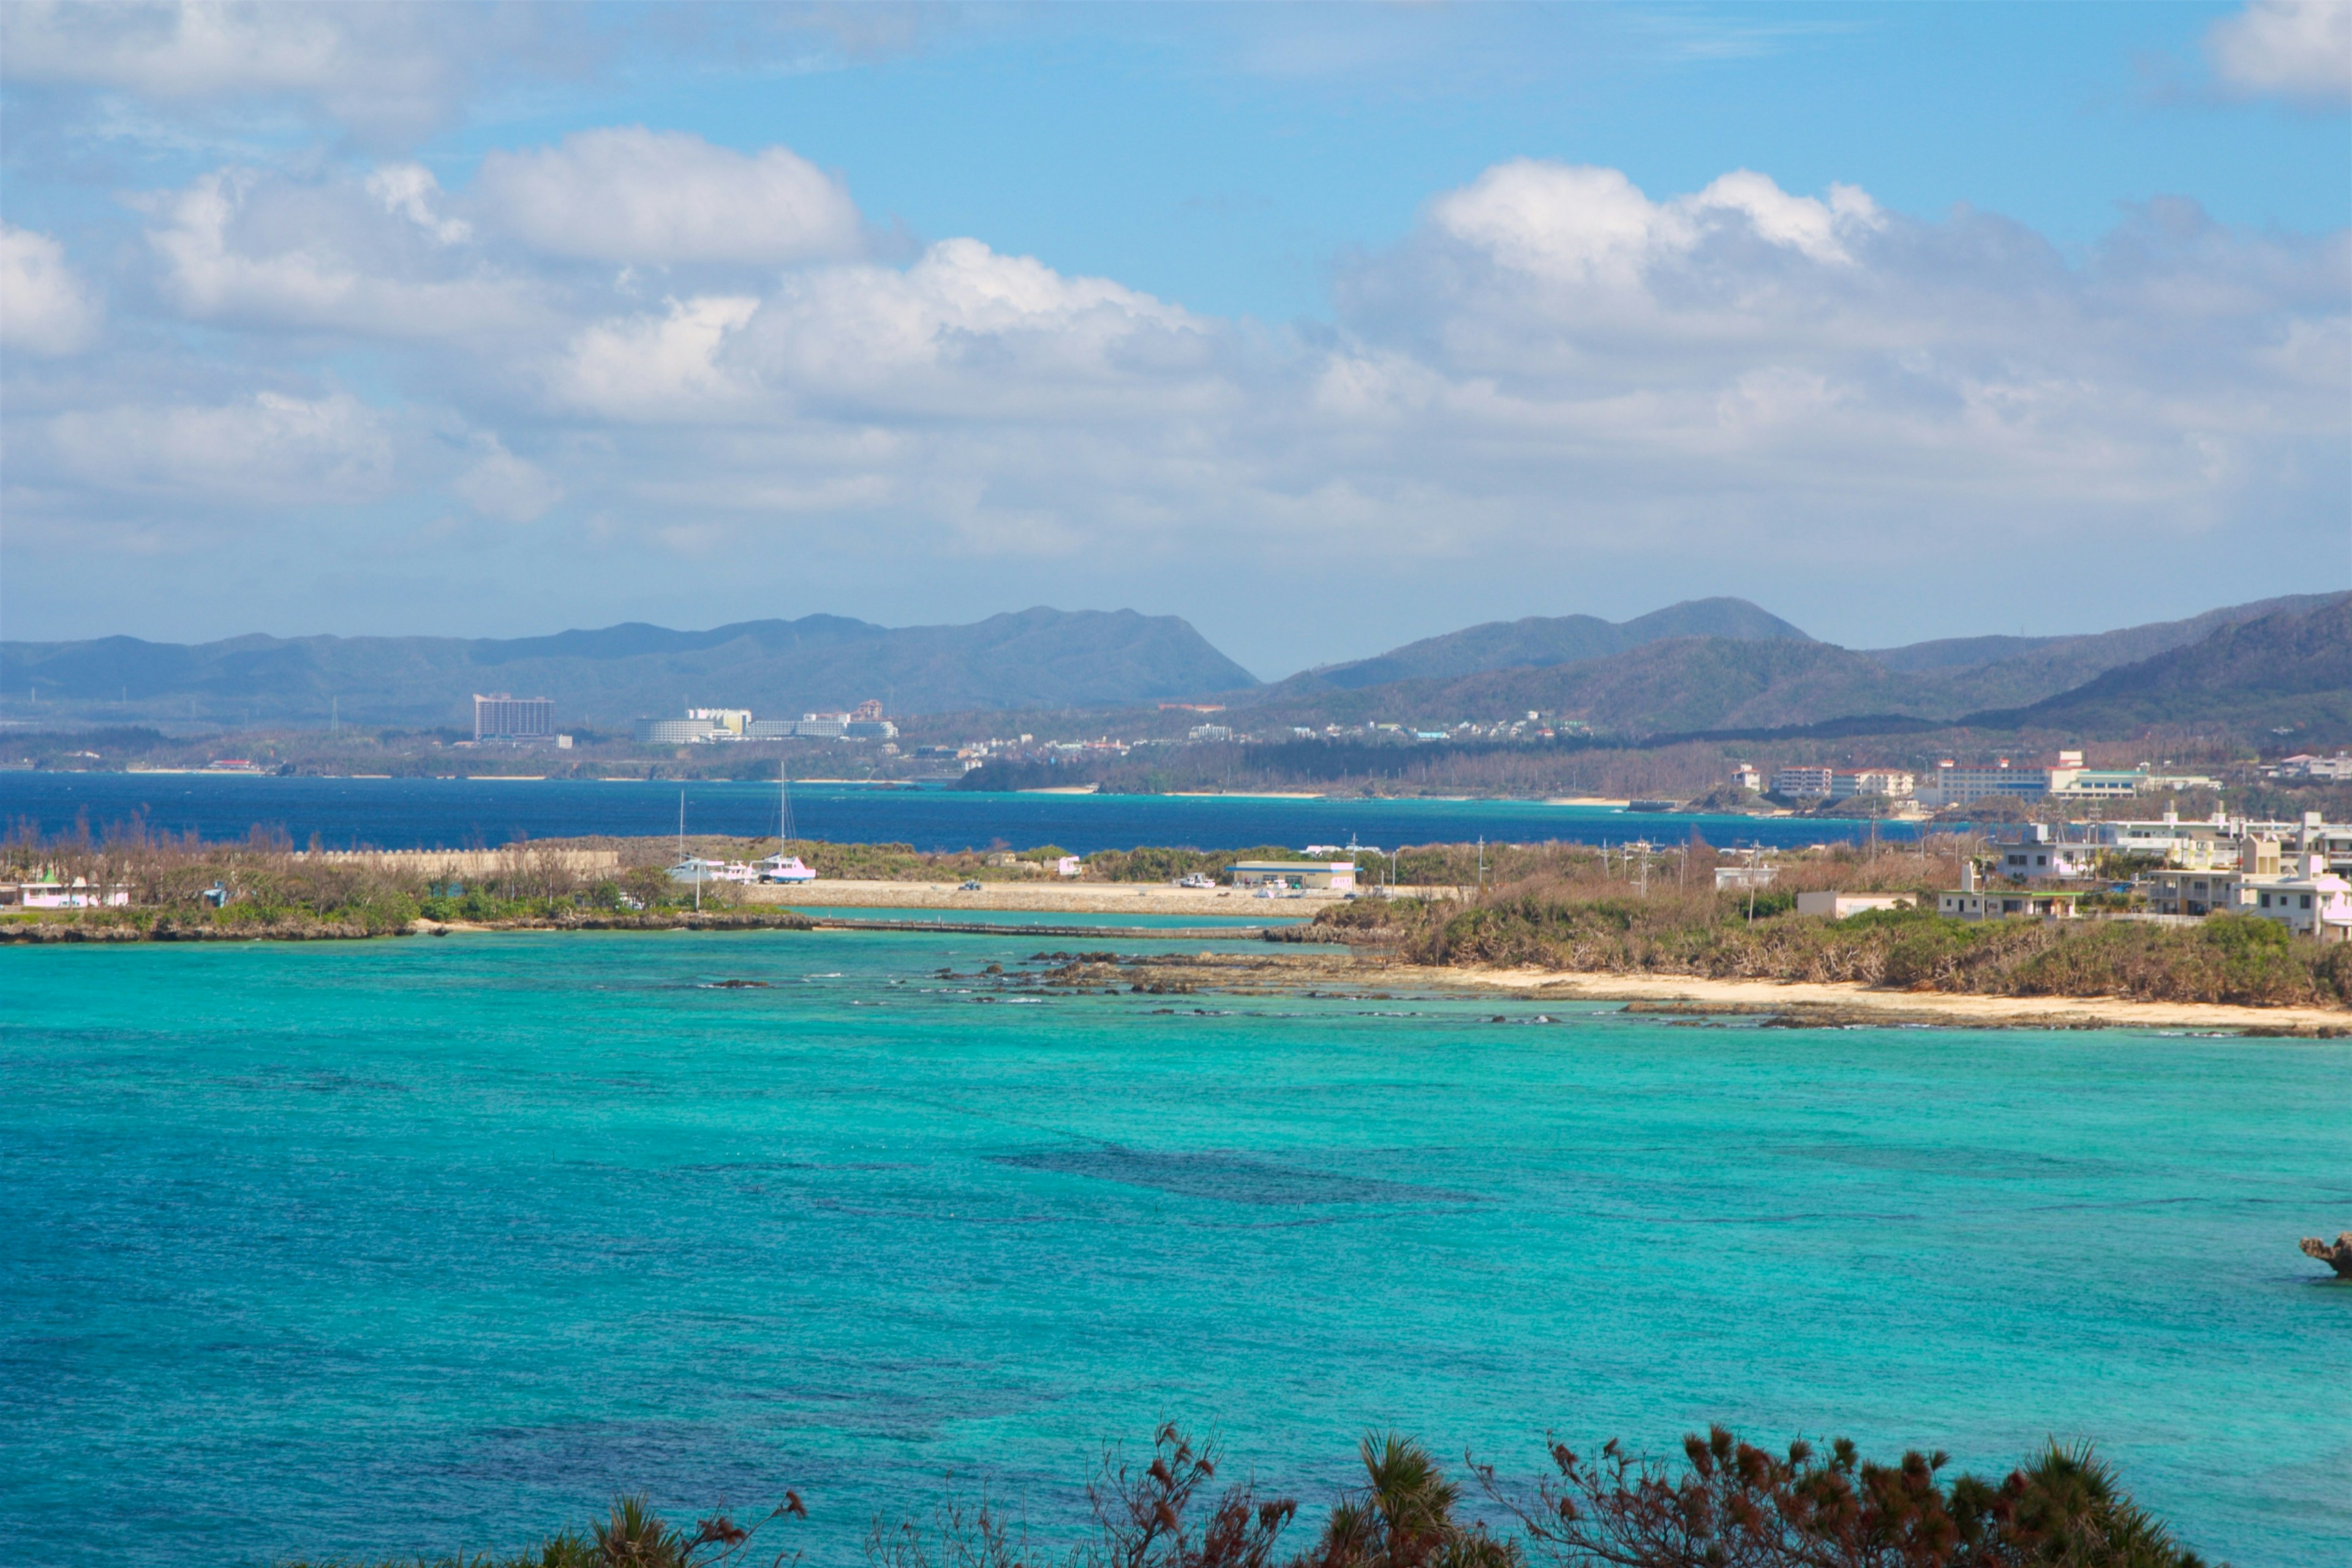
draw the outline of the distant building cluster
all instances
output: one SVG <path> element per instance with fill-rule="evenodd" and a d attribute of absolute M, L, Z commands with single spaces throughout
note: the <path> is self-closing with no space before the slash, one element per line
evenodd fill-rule
<path fill-rule="evenodd" d="M 698 708 L 688 710 L 683 718 L 638 720 L 633 736 L 639 744 L 674 745 L 777 741 L 791 739 L 844 739 L 853 741 L 895 741 L 898 733 L 897 725 L 884 717 L 881 701 L 870 699 L 850 710 L 809 712 L 795 720 L 759 719 L 748 709 Z"/>
<path fill-rule="evenodd" d="M 1771 777 L 1771 793 L 1787 799 L 1842 800 L 1857 796 L 1870 796 L 1901 799 L 1913 796 L 1916 784 L 1916 775 L 1908 771 L 1887 769 L 1839 770 L 1824 767 L 1787 767 L 1777 770 Z M 1735 781 L 1750 789 L 1756 786 L 1744 781 L 1757 776 L 1753 767 L 1735 771 Z"/>
<path fill-rule="evenodd" d="M 2019 764 L 2005 757 L 1979 763 L 1944 759 L 1925 774 L 1887 765 L 1841 769 L 1823 766 L 1788 766 L 1776 769 L 1769 778 L 1769 794 L 1790 801 L 1838 801 L 1859 797 L 1910 802 L 1926 811 L 1993 799 L 2087 801 L 2127 799 L 2143 792 L 2220 787 L 2218 780 L 2203 775 L 2158 773 L 2147 769 L 2105 770 L 2087 768 L 2079 751 L 2063 751 L 2047 764 Z M 1740 763 L 1732 770 L 1731 782 L 1736 787 L 1761 792 L 1766 780 L 1756 767 Z"/>
<path fill-rule="evenodd" d="M 2330 758 L 2305 753 L 2284 758 L 2262 770 L 2264 776 L 2282 782 L 2337 783 L 2352 781 L 2352 755 L 2340 751 Z"/>

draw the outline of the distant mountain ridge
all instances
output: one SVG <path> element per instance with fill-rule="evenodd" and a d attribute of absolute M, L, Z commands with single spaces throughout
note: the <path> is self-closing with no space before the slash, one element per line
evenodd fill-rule
<path fill-rule="evenodd" d="M 1650 642 L 1603 658 L 1317 691 L 1288 681 L 1261 690 L 1263 721 L 1301 724 L 1489 720 L 1534 710 L 1628 736 L 1779 731 L 1865 718 L 1909 728 L 1922 722 L 2074 727 L 2106 732 L 2167 722 L 2244 724 L 2257 712 L 2298 722 L 2332 723 L 2339 710 L 2352 718 L 2352 595 L 2314 595 L 2262 601 L 2179 621 L 2075 638 L 1986 638 L 1961 651 L 1930 646 L 1911 669 L 1885 657 L 1796 638 L 1679 637 Z"/>
<path fill-rule="evenodd" d="M 191 647 L 115 637 L 80 643 L 0 643 L 0 689 L 12 716 L 27 716 L 26 691 L 58 716 L 195 718 L 215 721 L 323 721 L 331 708 L 349 722 L 425 725 L 470 723 L 470 695 L 488 689 L 554 698 L 560 723 L 614 728 L 638 716 L 674 714 L 691 703 L 788 715 L 881 697 L 901 711 L 1121 704 L 1255 686 L 1255 679 L 1179 617 L 1038 607 L 964 626 L 890 628 L 833 615 L 741 623 L 695 632 L 636 623 L 517 639 L 245 637 Z"/>
<path fill-rule="evenodd" d="M 1486 623 L 1408 644 L 1379 656 L 1307 670 L 1265 689 L 1264 697 L 1274 700 L 1321 690 L 1361 689 L 1400 680 L 1474 675 L 1484 671 L 1559 665 L 1603 658 L 1663 640 L 1707 636 L 1736 641 L 1814 640 L 1796 626 L 1740 598 L 1717 597 L 1686 601 L 1617 624 L 1587 615 Z"/>
<path fill-rule="evenodd" d="M 2352 725 L 2352 597 L 2328 595 L 2316 609 L 2284 609 L 2258 618 L 2222 625 L 2203 639 L 2101 674 L 2082 685 L 2015 711 L 2019 722 L 2074 724 L 2108 729 L 2206 721 L 2223 712 L 2243 728 L 2317 728 L 2341 733 Z M 1985 714 L 1980 719 L 2007 719 L 2007 714 Z"/>
<path fill-rule="evenodd" d="M 191 647 L 116 637 L 79 643 L 0 643 L 0 698 L 10 719 L 87 723 L 164 719 L 317 724 L 332 710 L 351 723 L 441 726 L 466 723 L 474 690 L 551 696 L 563 725 L 609 729 L 689 706 L 738 706 L 786 716 L 879 696 L 896 714 L 1025 712 L 1087 710 L 1148 719 L 1150 702 L 1216 697 L 1249 727 L 1491 720 L 1531 710 L 1580 720 L 1622 737 L 1790 730 L 1879 718 L 1895 726 L 1974 721 L 2111 729 L 2169 721 L 2240 724 L 2259 710 L 2273 727 L 2332 721 L 2329 692 L 2352 689 L 2329 639 L 2352 595 L 2296 595 L 2211 610 L 2200 616 L 2074 637 L 1963 637 L 1863 652 L 1823 643 L 1743 599 L 1693 600 L 1618 624 L 1585 615 L 1488 623 L 1263 686 L 1179 617 L 1037 608 L 960 626 L 889 627 L 824 614 L 682 631 L 637 622 L 514 639 L 246 637 Z"/>

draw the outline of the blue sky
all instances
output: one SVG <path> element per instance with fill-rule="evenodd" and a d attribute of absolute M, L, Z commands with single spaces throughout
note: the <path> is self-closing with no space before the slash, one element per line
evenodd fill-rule
<path fill-rule="evenodd" d="M 1267 676 L 1484 619 L 1583 611 L 1622 616 L 1698 594 L 1744 593 L 1821 635 L 1859 646 L 1984 631 L 2091 629 L 2344 582 L 2352 528 L 2352 371 L 2346 367 L 2352 26 L 2343 5 L 683 7 L 10 8 L 0 211 L 9 231 L 0 418 L 8 453 L 0 605 L 9 637 L 425 631 L 509 636 L 635 617 L 682 625 L 828 610 L 898 625 L 1055 604 L 1179 613 Z M 1267 610 L 1268 590 L 1316 583 L 1333 595 L 1326 616 Z"/>

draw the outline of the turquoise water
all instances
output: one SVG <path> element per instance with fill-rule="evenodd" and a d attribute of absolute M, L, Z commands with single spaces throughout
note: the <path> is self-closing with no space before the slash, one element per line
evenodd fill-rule
<path fill-rule="evenodd" d="M 2352 1226 L 2352 1046 L 2129 1035 L 1708 1028 L 1508 1003 L 1093 997 L 1018 1002 L 933 972 L 1019 962 L 1034 937 L 765 932 L 0 952 L 7 1004 L 0 1050 L 0 1477 L 16 1561 L 66 1564 L 257 1562 L 291 1551 L 409 1552 L 515 1543 L 632 1486 L 683 1507 L 805 1496 L 812 1563 L 850 1562 L 875 1511 L 929 1508 L 950 1471 L 1052 1518 L 1108 1437 L 1139 1437 L 1163 1415 L 1221 1433 L 1236 1462 L 1315 1501 L 1328 1498 L 1360 1428 L 1392 1424 L 1516 1468 L 1533 1468 L 1544 1429 L 1660 1448 L 1712 1417 L 1760 1436 L 1849 1432 L 1877 1450 L 1920 1443 L 1997 1468 L 2050 1436 L 2095 1436 L 2196 1546 L 2251 1568 L 2338 1561 L 2352 1523 L 2352 1291 L 2317 1283 L 2294 1238 Z"/>

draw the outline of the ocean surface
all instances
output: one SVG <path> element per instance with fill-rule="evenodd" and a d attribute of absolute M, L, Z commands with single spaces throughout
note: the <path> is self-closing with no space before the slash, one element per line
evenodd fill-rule
<path fill-rule="evenodd" d="M 1336 800 L 1229 796 L 1120 796 L 797 784 L 791 791 L 797 835 L 835 842 L 904 842 L 921 851 L 1059 847 L 1076 854 L 1148 845 L 1220 848 L 1349 841 L 1378 846 L 1473 841 L 1681 842 L 1696 829 L 1719 848 L 1759 843 L 1769 847 L 1854 839 L 1871 831 L 1861 822 L 1663 815 L 1520 801 Z M 650 836 L 676 832 L 683 790 L 688 832 L 751 837 L 775 833 L 778 815 L 775 784 L 370 779 L 101 773 L 0 772 L 0 826 L 25 822 L 53 835 L 85 820 L 94 834 L 139 817 L 152 828 L 218 840 L 244 838 L 255 826 L 284 829 L 299 847 L 317 835 L 328 847 L 460 847 L 587 835 Z M 1908 838 L 1908 826 L 1880 824 L 1881 837 Z"/>
<path fill-rule="evenodd" d="M 0 950 L 0 1484 L 13 1562 L 118 1567 L 511 1547 L 636 1488 L 673 1509 L 759 1508 L 796 1488 L 809 1563 L 857 1563 L 867 1524 L 986 1489 L 1050 1531 L 1109 1438 L 1142 1444 L 1162 1418 L 1221 1437 L 1232 1462 L 1320 1509 L 1345 1480 L 1357 1436 L 1392 1426 L 1528 1474 L 1546 1432 L 1662 1451 L 1712 1419 L 1763 1439 L 1848 1433 L 1882 1456 L 1916 1444 L 1995 1474 L 2049 1438 L 2093 1438 L 2197 1549 L 2249 1568 L 2339 1563 L 2352 1531 L 2352 1294 L 2296 1252 L 2297 1237 L 2352 1227 L 2352 1044 L 2130 1034 L 1694 1026 L 1591 1008 L 1391 998 L 1013 997 L 978 975 L 1055 943 L 1031 935 L 775 933 L 488 936 L 372 942 Z"/>

